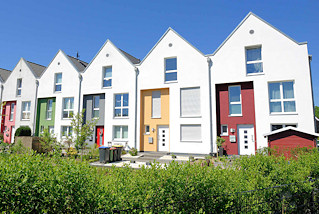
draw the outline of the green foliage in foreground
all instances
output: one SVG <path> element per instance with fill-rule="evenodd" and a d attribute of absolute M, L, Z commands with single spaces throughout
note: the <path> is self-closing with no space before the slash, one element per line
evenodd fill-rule
<path fill-rule="evenodd" d="M 198 164 L 181 164 L 173 163 L 163 169 L 157 164 L 153 164 L 150 169 L 133 170 L 128 168 L 117 168 L 107 169 L 90 167 L 87 162 L 82 162 L 71 159 L 65 159 L 29 153 L 25 154 L 0 154 L 0 211 L 9 211 L 21 213 L 87 213 L 103 208 L 104 211 L 108 211 L 142 207 L 185 201 L 187 202 L 173 206 L 169 205 L 163 206 L 159 212 L 169 213 L 174 212 L 210 212 L 225 209 L 234 203 L 230 199 L 235 196 L 226 196 L 217 201 L 215 196 L 225 194 L 267 187 L 299 181 L 303 181 L 310 177 L 319 178 L 319 153 L 314 150 L 307 154 L 299 155 L 298 160 L 292 160 L 288 161 L 283 157 L 268 156 L 261 154 L 250 157 L 242 157 L 232 161 L 233 165 L 224 169 L 212 167 L 202 167 Z M 311 191 L 311 183 L 305 183 L 291 189 L 295 193 L 301 191 Z M 259 192 L 258 200 L 270 200 L 275 190 L 270 193 Z"/>

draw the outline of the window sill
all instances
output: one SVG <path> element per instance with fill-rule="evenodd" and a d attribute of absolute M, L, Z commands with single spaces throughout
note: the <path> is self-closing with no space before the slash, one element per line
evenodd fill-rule
<path fill-rule="evenodd" d="M 263 72 L 259 73 L 254 73 L 246 74 L 246 76 L 254 76 L 265 75 L 265 73 Z"/>
<path fill-rule="evenodd" d="M 286 112 L 288 113 L 283 112 L 280 112 L 276 113 L 271 113 L 268 115 L 273 116 L 282 115 L 280 116 L 285 115 L 298 115 L 298 113 L 294 112 Z"/>
<path fill-rule="evenodd" d="M 243 115 L 241 114 L 239 115 L 228 115 L 228 117 L 243 117 Z"/>
<path fill-rule="evenodd" d="M 161 117 L 151 117 L 151 119 L 161 119 Z"/>
<path fill-rule="evenodd" d="M 164 84 L 178 83 L 177 79 L 176 81 L 165 81 Z"/>
<path fill-rule="evenodd" d="M 21 119 L 21 121 L 30 121 L 30 119 Z"/>
<path fill-rule="evenodd" d="M 222 134 L 219 136 L 223 136 L 228 137 L 230 135 L 226 134 Z"/>
<path fill-rule="evenodd" d="M 150 133 L 144 133 L 144 135 L 150 135 Z"/>
<path fill-rule="evenodd" d="M 129 117 L 113 117 L 113 119 L 129 119 Z"/>
<path fill-rule="evenodd" d="M 56 94 L 62 93 L 62 91 L 54 91 L 55 95 Z"/>
<path fill-rule="evenodd" d="M 102 87 L 102 89 L 111 89 L 112 87 L 113 86 L 110 86 L 106 87 Z"/>
<path fill-rule="evenodd" d="M 62 120 L 71 120 L 73 118 L 62 118 Z"/>
<path fill-rule="evenodd" d="M 180 118 L 201 118 L 203 116 L 180 116 Z"/>
<path fill-rule="evenodd" d="M 179 142 L 183 143 L 202 143 L 202 141 L 189 141 L 186 140 L 182 141 Z"/>
<path fill-rule="evenodd" d="M 47 121 L 51 121 L 53 119 L 46 119 Z"/>
<path fill-rule="evenodd" d="M 127 139 L 113 139 L 114 142 L 127 142 L 129 140 Z"/>

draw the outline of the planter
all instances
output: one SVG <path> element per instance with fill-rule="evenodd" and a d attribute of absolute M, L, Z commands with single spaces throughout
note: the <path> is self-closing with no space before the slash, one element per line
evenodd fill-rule
<path fill-rule="evenodd" d="M 219 150 L 218 152 L 219 156 L 223 156 L 224 154 L 224 148 L 223 147 L 219 147 L 218 151 Z"/>

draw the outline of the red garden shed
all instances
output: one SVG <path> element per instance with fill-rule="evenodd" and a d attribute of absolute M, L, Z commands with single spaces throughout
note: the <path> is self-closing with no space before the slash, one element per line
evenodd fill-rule
<path fill-rule="evenodd" d="M 315 148 L 316 146 L 317 141 L 316 140 L 318 136 L 319 138 L 319 134 L 302 131 L 294 127 L 288 127 L 282 128 L 271 132 L 264 135 L 264 137 L 268 137 L 268 146 L 273 149 L 276 148 L 276 150 L 283 154 L 287 157 L 291 157 L 290 150 L 299 147 Z"/>

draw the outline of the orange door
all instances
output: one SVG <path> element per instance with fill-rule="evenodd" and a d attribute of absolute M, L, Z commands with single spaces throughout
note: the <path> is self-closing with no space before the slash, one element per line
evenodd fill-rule
<path fill-rule="evenodd" d="M 103 144 L 104 146 L 104 126 L 97 126 L 96 129 L 96 142 L 98 147 L 102 146 Z"/>

